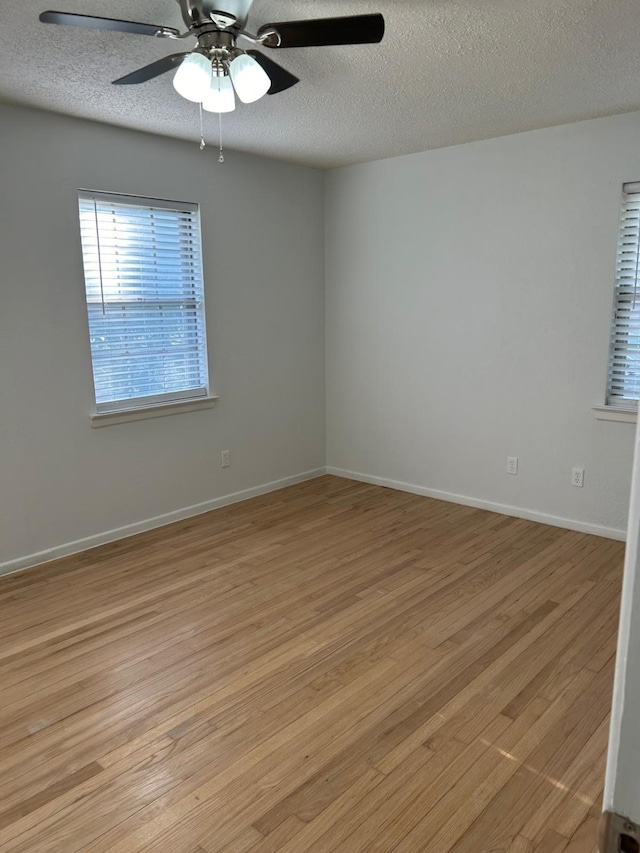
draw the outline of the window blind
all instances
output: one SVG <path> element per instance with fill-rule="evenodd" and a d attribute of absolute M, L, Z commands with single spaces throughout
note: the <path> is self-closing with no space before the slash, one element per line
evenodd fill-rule
<path fill-rule="evenodd" d="M 607 405 L 628 408 L 637 406 L 640 389 L 640 183 L 630 183 L 624 185 L 617 257 L 614 302 L 607 384 Z"/>
<path fill-rule="evenodd" d="M 91 350 L 97 411 L 111 411 L 197 397 L 206 396 L 208 383 L 199 213 L 198 205 L 85 191 L 79 192 L 79 211 Z"/>

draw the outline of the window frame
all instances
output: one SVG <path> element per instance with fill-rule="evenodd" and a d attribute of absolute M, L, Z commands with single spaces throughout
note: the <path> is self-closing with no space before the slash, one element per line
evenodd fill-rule
<path fill-rule="evenodd" d="M 597 417 L 604 420 L 636 421 L 640 396 L 640 363 L 636 372 L 638 379 L 629 381 L 629 385 L 636 384 L 637 396 L 627 396 L 623 393 L 617 393 L 617 389 L 626 390 L 625 379 L 616 380 L 616 366 L 619 370 L 629 358 L 633 346 L 640 346 L 622 342 L 631 335 L 623 323 L 624 314 L 636 313 L 640 324 L 640 182 L 626 182 L 622 188 L 616 256 L 616 268 L 610 326 L 605 393 L 605 406 L 594 408 Z M 634 203 L 638 205 L 638 213 L 636 217 L 629 217 L 629 205 Z M 625 244 L 631 245 L 632 257 L 625 259 Z M 629 221 L 637 223 L 632 226 L 635 233 L 629 234 Z M 629 309 L 629 293 L 632 293 L 633 303 Z M 630 271 L 633 278 L 633 285 L 628 284 Z M 640 332 L 636 337 L 640 340 Z"/>
<path fill-rule="evenodd" d="M 100 235 L 98 229 L 98 206 L 101 202 L 107 204 L 126 206 L 145 212 L 153 209 L 188 213 L 191 218 L 189 225 L 198 244 L 191 258 L 195 271 L 194 299 L 191 314 L 201 331 L 195 330 L 197 368 L 195 372 L 203 382 L 196 387 L 178 389 L 164 393 L 99 401 L 96 380 L 96 362 L 91 344 L 91 365 L 94 393 L 95 412 L 91 416 L 92 426 L 100 426 L 130 420 L 154 417 L 213 406 L 218 398 L 210 393 L 210 373 L 209 368 L 204 273 L 203 269 L 200 206 L 196 203 L 123 193 L 109 192 L 81 188 L 77 192 L 77 197 L 85 302 L 88 334 L 91 340 L 92 307 L 96 301 L 91 299 L 89 278 L 87 274 L 87 260 L 91 261 L 91 249 L 100 266 L 100 288 L 102 292 L 102 264 L 104 257 L 100 255 Z M 88 204 L 93 202 L 96 212 L 96 246 L 88 250 L 84 239 L 82 218 Z M 147 295 L 147 299 L 138 296 L 135 301 L 140 306 L 153 304 Z M 169 301 L 176 299 L 176 305 L 181 301 L 171 294 Z M 184 288 L 184 278 L 179 276 L 180 286 Z M 183 316 L 188 319 L 190 312 L 186 309 Z M 114 299 L 111 304 L 125 304 Z M 155 240 L 155 234 L 150 230 L 150 234 Z"/>

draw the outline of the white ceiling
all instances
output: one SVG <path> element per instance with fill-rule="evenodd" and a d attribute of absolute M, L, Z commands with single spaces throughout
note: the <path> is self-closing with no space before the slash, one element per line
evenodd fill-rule
<path fill-rule="evenodd" d="M 388 24 L 384 41 L 379 45 L 264 51 L 302 79 L 298 86 L 222 117 L 226 147 L 322 167 L 372 160 L 640 108 L 640 0 L 395 0 L 378 3 L 374 0 L 255 0 L 249 20 L 249 30 L 271 21 L 382 12 Z M 110 81 L 160 57 L 192 45 L 192 40 L 178 42 L 133 35 L 40 24 L 37 15 L 47 9 L 129 19 L 183 28 L 177 0 L 2 0 L 0 4 L 0 99 L 159 134 L 197 140 L 199 135 L 198 109 L 175 94 L 169 74 L 137 86 L 110 86 Z M 217 118 L 208 115 L 207 136 L 213 143 L 217 133 Z"/>

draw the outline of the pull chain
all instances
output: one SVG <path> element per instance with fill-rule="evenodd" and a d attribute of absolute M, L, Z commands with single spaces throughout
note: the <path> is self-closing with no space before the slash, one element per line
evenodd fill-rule
<path fill-rule="evenodd" d="M 223 165 L 224 161 L 223 147 L 222 134 L 222 112 L 218 113 L 219 123 L 219 152 L 218 163 Z M 221 88 L 221 79 L 218 75 L 218 90 L 220 94 Z"/>
<path fill-rule="evenodd" d="M 204 150 L 206 146 L 204 131 L 204 120 L 202 102 L 199 106 L 200 134 L 200 151 Z M 218 162 L 222 165 L 225 161 L 223 150 L 222 123 L 222 114 L 218 112 L 219 126 L 219 153 Z M 221 87 L 220 78 L 218 75 L 218 89 L 220 93 Z"/>
<path fill-rule="evenodd" d="M 223 151 L 222 128 L 222 115 L 223 114 L 219 113 L 219 153 L 218 162 L 222 165 L 225 161 Z"/>
<path fill-rule="evenodd" d="M 202 102 L 199 105 L 200 129 L 200 150 L 202 151 L 206 146 L 204 135 L 204 130 L 203 113 Z"/>

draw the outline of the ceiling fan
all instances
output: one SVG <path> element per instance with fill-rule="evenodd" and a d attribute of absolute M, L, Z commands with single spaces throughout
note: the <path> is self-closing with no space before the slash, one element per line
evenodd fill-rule
<path fill-rule="evenodd" d="M 261 26 L 255 35 L 245 29 L 253 0 L 177 0 L 186 28 L 184 32 L 171 27 L 72 13 L 45 11 L 39 16 L 40 22 L 123 32 L 172 39 L 196 37 L 198 45 L 190 51 L 172 54 L 113 81 L 117 85 L 140 84 L 173 69 L 177 69 L 173 82 L 178 93 L 188 100 L 202 104 L 203 109 L 218 113 L 229 112 L 235 109 L 235 95 L 244 103 L 251 103 L 266 95 L 282 92 L 299 82 L 298 78 L 257 49 L 243 50 L 236 45 L 240 38 L 256 46 L 273 49 L 352 44 L 378 43 L 383 39 L 385 24 L 382 14 L 374 14 L 274 23 Z"/>

